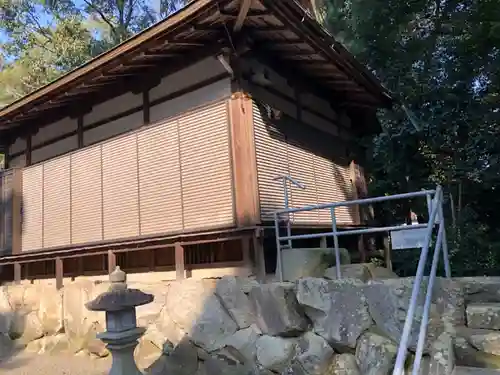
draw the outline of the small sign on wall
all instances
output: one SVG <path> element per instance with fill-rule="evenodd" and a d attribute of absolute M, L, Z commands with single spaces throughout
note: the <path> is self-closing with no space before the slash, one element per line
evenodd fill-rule
<path fill-rule="evenodd" d="M 393 250 L 401 249 L 405 249 L 422 248 L 425 242 L 425 237 L 427 228 L 419 228 L 415 229 L 412 229 L 396 231 L 391 231 L 391 241 Z"/>

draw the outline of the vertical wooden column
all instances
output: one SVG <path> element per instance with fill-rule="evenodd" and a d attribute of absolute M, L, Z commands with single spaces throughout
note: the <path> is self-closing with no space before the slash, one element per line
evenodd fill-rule
<path fill-rule="evenodd" d="M 231 147 L 233 178 L 233 186 L 235 205 L 235 213 L 237 225 L 241 227 L 260 223 L 257 168 L 254 137 L 253 114 L 253 106 L 251 98 L 241 90 L 233 93 L 229 103 L 229 114 L 231 141 Z"/>
<path fill-rule="evenodd" d="M 22 227 L 24 210 L 23 209 L 22 184 L 22 170 L 19 168 L 14 168 L 12 174 L 13 172 L 12 179 L 12 208 L 11 206 L 12 212 L 12 221 L 11 226 L 12 236 L 11 238 L 12 254 L 20 254 L 22 250 Z"/>
<path fill-rule="evenodd" d="M 175 245 L 175 261 L 176 279 L 180 280 L 185 278 L 185 254 L 184 249 L 180 242 L 176 242 Z"/>
<path fill-rule="evenodd" d="M 112 250 L 108 250 L 108 273 L 112 273 L 115 269 L 117 264 L 116 263 L 116 255 Z"/>
<path fill-rule="evenodd" d="M 14 282 L 15 284 L 19 284 L 21 281 L 21 264 L 19 263 L 14 263 Z"/>
<path fill-rule="evenodd" d="M 150 90 L 146 89 L 142 92 L 143 104 L 143 124 L 146 125 L 150 123 L 150 104 L 149 91 Z"/>
<path fill-rule="evenodd" d="M 59 257 L 58 256 L 55 260 L 56 281 L 56 287 L 58 290 L 62 288 L 63 286 L 63 276 L 64 272 L 63 267 L 63 260 Z"/>
<path fill-rule="evenodd" d="M 25 162 L 26 166 L 30 166 L 32 163 L 32 135 L 30 131 L 25 137 L 26 144 L 25 157 Z"/>
<path fill-rule="evenodd" d="M 252 263 L 250 255 L 250 244 L 251 238 L 247 237 L 243 237 L 241 240 L 242 254 L 242 258 L 245 269 L 247 267 L 250 272 L 252 268 Z"/>
<path fill-rule="evenodd" d="M 260 232 L 258 236 L 257 233 L 253 238 L 253 244 L 255 256 L 256 264 L 256 276 L 260 282 L 265 282 L 266 273 L 265 256 L 264 254 L 263 237 Z"/>
<path fill-rule="evenodd" d="M 84 117 L 81 113 L 77 118 L 77 146 L 79 149 L 84 147 Z"/>

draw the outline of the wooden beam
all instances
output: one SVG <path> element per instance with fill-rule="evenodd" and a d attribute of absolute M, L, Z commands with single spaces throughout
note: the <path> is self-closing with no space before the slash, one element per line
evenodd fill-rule
<path fill-rule="evenodd" d="M 63 260 L 59 257 L 58 256 L 55 260 L 56 281 L 56 287 L 58 290 L 62 288 L 63 286 Z"/>
<path fill-rule="evenodd" d="M 176 242 L 175 245 L 175 263 L 176 275 L 176 279 L 180 280 L 185 278 L 185 254 L 184 249 L 180 242 Z"/>
<path fill-rule="evenodd" d="M 110 273 L 111 274 L 115 269 L 117 265 L 116 262 L 116 255 L 112 250 L 108 250 L 108 273 Z"/>
<path fill-rule="evenodd" d="M 23 184 L 22 178 L 23 174 L 21 168 L 14 168 L 12 176 L 13 179 L 12 184 L 12 200 L 11 204 L 12 214 L 11 221 L 12 219 L 12 244 L 11 242 L 12 250 L 12 255 L 20 254 L 22 250 L 22 230 L 23 216 L 22 218 L 23 211 L 22 206 L 23 208 L 22 184 Z"/>
<path fill-rule="evenodd" d="M 14 266 L 14 282 L 15 284 L 19 284 L 21 281 L 21 264 L 19 263 L 14 263 L 13 268 Z"/>
<path fill-rule="evenodd" d="M 255 149 L 253 119 L 253 101 L 248 95 L 241 91 L 232 94 L 229 104 L 229 113 L 233 177 L 233 181 L 235 201 L 235 211 L 237 226 L 242 227 L 260 223 L 260 213 L 258 189 L 256 153 Z"/>

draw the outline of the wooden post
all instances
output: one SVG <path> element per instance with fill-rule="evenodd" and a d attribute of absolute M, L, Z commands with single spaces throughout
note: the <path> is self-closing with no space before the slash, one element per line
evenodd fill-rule
<path fill-rule="evenodd" d="M 263 241 L 263 237 L 259 237 L 255 236 L 253 238 L 253 244 L 256 262 L 256 266 L 257 270 L 256 275 L 259 281 L 264 282 L 265 280 L 266 272 L 265 261 Z"/>
<path fill-rule="evenodd" d="M 55 260 L 56 281 L 56 286 L 57 290 L 61 289 L 63 286 L 63 260 L 59 257 L 58 256 Z"/>
<path fill-rule="evenodd" d="M 21 264 L 19 263 L 14 263 L 14 282 L 15 284 L 19 284 L 21 281 Z"/>
<path fill-rule="evenodd" d="M 244 237 L 241 239 L 242 253 L 242 258 L 244 265 L 244 267 L 249 269 L 251 272 L 252 264 L 250 257 L 250 238 L 248 237 Z"/>
<path fill-rule="evenodd" d="M 176 242 L 175 245 L 175 263 L 176 275 L 176 279 L 180 280 L 185 278 L 185 256 L 184 249 L 180 242 Z"/>
<path fill-rule="evenodd" d="M 116 255 L 112 250 L 108 250 L 108 273 L 110 274 L 115 270 L 116 266 Z"/>
<path fill-rule="evenodd" d="M 21 253 L 22 249 L 22 234 L 23 212 L 22 205 L 23 207 L 22 186 L 22 170 L 16 167 L 13 171 L 12 200 L 11 204 L 12 214 L 11 221 L 11 227 L 12 235 L 11 240 L 12 254 L 17 254 Z"/>
<path fill-rule="evenodd" d="M 242 227 L 250 225 L 254 225 L 260 222 L 260 218 L 257 173 L 257 166 L 255 150 L 253 120 L 253 108 L 252 99 L 242 91 L 234 92 L 233 93 L 228 105 L 231 141 L 231 153 L 235 215 L 238 227 Z"/>
<path fill-rule="evenodd" d="M 389 235 L 387 235 L 384 239 L 384 253 L 385 263 L 385 267 L 391 271 L 393 270 L 392 259 L 391 254 L 392 248 Z"/>

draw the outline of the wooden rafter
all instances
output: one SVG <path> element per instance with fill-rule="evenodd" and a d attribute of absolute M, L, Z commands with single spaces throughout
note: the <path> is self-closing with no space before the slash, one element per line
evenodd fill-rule
<path fill-rule="evenodd" d="M 236 19 L 233 28 L 233 32 L 237 33 L 237 32 L 241 31 L 242 27 L 250 9 L 252 2 L 252 0 L 241 0 L 240 8 Z"/>

